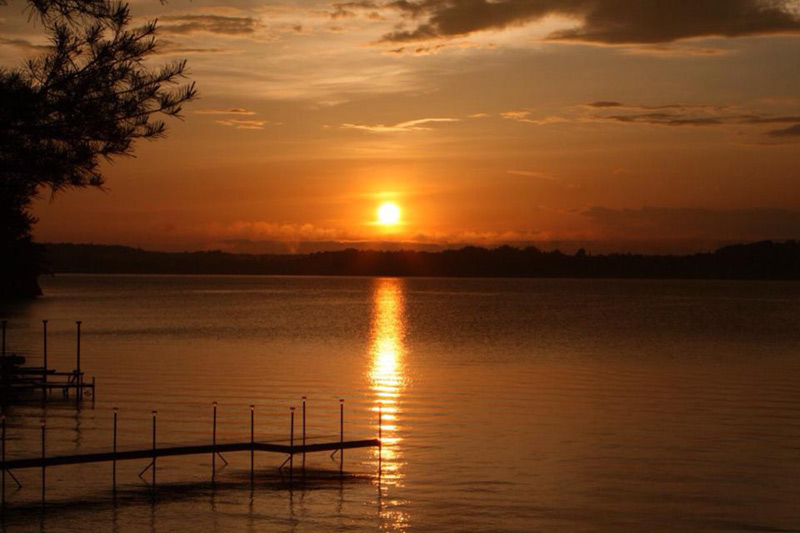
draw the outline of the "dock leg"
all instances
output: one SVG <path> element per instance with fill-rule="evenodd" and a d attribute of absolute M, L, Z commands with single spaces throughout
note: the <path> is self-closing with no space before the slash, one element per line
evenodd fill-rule
<path fill-rule="evenodd" d="M 251 443 L 250 452 L 250 474 L 251 486 L 254 482 L 254 412 L 255 406 L 253 403 L 250 407 L 250 445 Z"/>
<path fill-rule="evenodd" d="M 41 426 L 41 457 L 43 461 L 42 465 L 41 480 L 41 501 L 43 510 L 45 506 L 46 488 L 46 467 L 44 462 L 46 454 L 46 422 L 42 419 Z"/>
<path fill-rule="evenodd" d="M 0 414 L 0 420 L 2 436 L 2 460 L 5 464 L 6 454 L 6 418 L 5 414 Z M 6 470 L 3 466 L 2 473 L 2 497 L 1 495 L 2 504 L 1 502 L 3 512 L 5 509 L 5 497 L 6 475 Z M 5 329 L 5 321 L 3 326 Z"/>
<path fill-rule="evenodd" d="M 378 409 L 378 448 L 379 452 L 378 455 L 378 479 L 380 483 L 382 471 L 382 404 L 379 404 Z"/>
<path fill-rule="evenodd" d="M 306 396 L 302 396 L 302 443 L 303 447 L 302 458 L 302 476 L 305 481 L 305 475 L 306 453 L 305 449 L 306 443 Z"/>
<path fill-rule="evenodd" d="M 340 451 L 340 474 L 343 474 L 344 448 L 343 449 L 344 435 L 344 399 L 340 399 Z"/>
<path fill-rule="evenodd" d="M 82 323 L 79 319 L 76 323 L 76 379 L 78 387 L 76 396 L 82 400 L 83 394 L 82 384 L 81 365 L 81 323 Z"/>
<path fill-rule="evenodd" d="M 47 393 L 47 373 L 48 369 L 47 344 L 47 326 L 48 320 L 42 320 L 43 326 L 43 355 L 42 386 L 43 399 L 47 400 L 46 399 Z"/>
<path fill-rule="evenodd" d="M 153 410 L 152 413 L 152 478 L 152 487 L 155 491 L 156 483 L 156 423 L 157 411 Z"/>
<path fill-rule="evenodd" d="M 290 449 L 289 466 L 289 470 L 290 486 L 292 485 L 293 479 L 293 471 L 294 439 L 294 420 L 295 408 L 291 406 L 290 411 Z"/>
<path fill-rule="evenodd" d="M 215 483 L 216 463 L 216 439 L 217 417 L 217 402 L 213 402 L 213 411 L 212 434 L 212 475 L 211 479 L 213 484 Z"/>
<path fill-rule="evenodd" d="M 117 463 L 116 459 L 117 449 L 117 439 L 118 417 L 118 408 L 114 407 L 113 410 L 113 450 L 114 458 L 112 462 L 112 492 L 115 497 L 116 495 L 116 479 Z"/>

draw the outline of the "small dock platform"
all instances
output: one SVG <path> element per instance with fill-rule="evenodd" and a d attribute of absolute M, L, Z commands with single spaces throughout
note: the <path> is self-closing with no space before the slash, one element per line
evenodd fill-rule
<path fill-rule="evenodd" d="M 96 381 L 93 376 L 90 381 L 81 369 L 81 321 L 76 321 L 76 368 L 70 371 L 58 371 L 48 366 L 48 339 L 47 330 L 48 320 L 42 320 L 42 367 L 24 366 L 27 358 L 7 351 L 6 344 L 7 320 L 2 320 L 2 348 L 0 354 L 0 394 L 3 400 L 18 396 L 23 393 L 41 392 L 43 401 L 47 400 L 51 392 L 60 391 L 65 399 L 69 397 L 70 391 L 74 391 L 74 396 L 77 401 L 83 400 L 85 392 L 90 392 L 93 402 L 95 398 Z"/>

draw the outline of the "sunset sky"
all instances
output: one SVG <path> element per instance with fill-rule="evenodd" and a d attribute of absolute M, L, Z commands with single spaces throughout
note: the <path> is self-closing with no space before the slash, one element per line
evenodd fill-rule
<path fill-rule="evenodd" d="M 663 252 L 706 250 L 725 242 L 800 237 L 800 1 L 714 0 L 420 0 L 332 2 L 137 0 L 131 6 L 138 21 L 159 18 L 161 52 L 154 63 L 187 57 L 191 79 L 197 82 L 200 99 L 185 107 L 185 121 L 172 121 L 168 139 L 138 145 L 136 158 L 118 160 L 107 168 L 107 190 L 70 191 L 53 198 L 45 191 L 35 207 L 37 240 L 123 244 L 164 250 L 297 251 L 367 243 L 371 246 L 534 243 L 546 248 Z M 0 7 L 0 65 L 18 66 L 44 43 L 40 25 L 29 22 L 23 1 Z M 376 209 L 389 200 L 402 210 L 398 225 L 376 225 Z"/>

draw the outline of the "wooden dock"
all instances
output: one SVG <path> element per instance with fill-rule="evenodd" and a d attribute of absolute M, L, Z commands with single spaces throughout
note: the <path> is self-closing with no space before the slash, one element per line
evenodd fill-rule
<path fill-rule="evenodd" d="M 297 454 L 303 457 L 302 467 L 305 472 L 305 455 L 309 453 L 328 452 L 338 453 L 339 471 L 343 474 L 344 450 L 378 447 L 378 463 L 379 477 L 382 462 L 381 457 L 382 409 L 378 407 L 377 431 L 378 439 L 344 440 L 344 399 L 339 399 L 339 439 L 312 443 L 306 434 L 306 397 L 302 397 L 302 433 L 295 440 L 295 407 L 290 408 L 288 437 L 286 441 L 268 442 L 255 440 L 255 405 L 250 405 L 250 441 L 217 443 L 217 402 L 213 402 L 212 421 L 212 431 L 210 443 L 166 446 L 157 444 L 157 411 L 152 411 L 151 447 L 120 451 L 117 446 L 118 409 L 113 408 L 113 429 L 110 450 L 106 451 L 48 456 L 46 452 L 46 420 L 41 422 L 41 454 L 35 457 L 7 459 L 6 416 L 0 413 L 0 473 L 2 477 L 1 504 L 5 509 L 6 497 L 6 477 L 10 476 L 20 489 L 21 484 L 13 473 L 14 470 L 37 468 L 41 470 L 41 502 L 45 504 L 47 468 L 59 466 L 95 463 L 112 463 L 111 474 L 112 491 L 116 494 L 117 480 L 116 462 L 149 459 L 148 465 L 138 475 L 144 480 L 143 474 L 150 470 L 150 483 L 155 490 L 156 484 L 156 462 L 161 458 L 209 454 L 211 458 L 211 481 L 214 483 L 217 469 L 216 462 L 218 457 L 227 465 L 222 453 L 250 452 L 250 479 L 254 480 L 256 452 L 282 454 L 287 456 L 280 469 L 288 464 L 288 475 L 290 486 L 293 480 L 294 458 Z"/>
<path fill-rule="evenodd" d="M 379 447 L 381 442 L 377 439 L 366 439 L 362 440 L 325 442 L 302 445 L 291 445 L 263 442 L 242 442 L 211 445 L 189 445 L 142 449 L 114 452 L 106 452 L 17 459 L 0 461 L 0 470 L 9 471 L 30 468 L 36 468 L 142 459 L 147 459 L 167 457 L 242 452 L 268 452 L 289 455 L 300 455 L 305 453 L 326 452 L 373 447 Z"/>
<path fill-rule="evenodd" d="M 81 401 L 86 391 L 90 391 L 93 402 L 95 398 L 96 383 L 95 379 L 88 380 L 81 368 L 81 321 L 76 321 L 76 369 L 66 372 L 58 371 L 48 366 L 47 320 L 42 320 L 42 366 L 38 367 L 24 366 L 27 358 L 11 353 L 7 353 L 6 345 L 7 321 L 2 319 L 2 348 L 0 354 L 0 395 L 4 401 L 21 393 L 36 392 L 41 392 L 43 401 L 47 400 L 51 392 L 60 391 L 65 398 L 69 397 L 70 391 L 74 391 L 75 400 Z"/>

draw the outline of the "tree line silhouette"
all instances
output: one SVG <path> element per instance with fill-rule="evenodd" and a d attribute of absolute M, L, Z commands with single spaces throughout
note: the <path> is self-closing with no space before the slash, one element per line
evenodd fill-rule
<path fill-rule="evenodd" d="M 46 244 L 51 271 L 57 273 L 198 274 L 271 275 L 482 277 L 651 278 L 782 280 L 800 280 L 800 242 L 792 240 L 784 242 L 763 242 L 725 246 L 713 252 L 682 255 L 603 254 L 593 255 L 581 250 L 574 254 L 566 254 L 559 251 L 542 251 L 534 247 L 518 248 L 503 246 L 492 249 L 472 247 L 437 252 L 419 251 L 364 251 L 352 249 L 301 254 L 274 254 L 258 255 L 226 253 L 219 251 L 187 252 L 156 252 L 121 246 L 81 244 Z"/>

